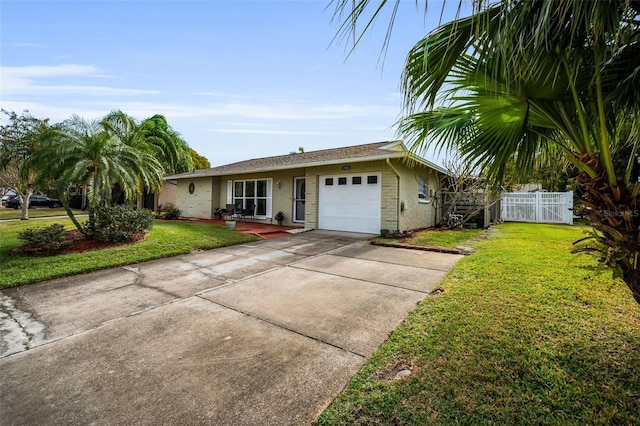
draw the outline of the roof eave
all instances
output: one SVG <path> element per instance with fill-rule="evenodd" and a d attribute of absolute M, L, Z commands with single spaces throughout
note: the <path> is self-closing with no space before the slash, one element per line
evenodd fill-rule
<path fill-rule="evenodd" d="M 340 164 L 358 162 L 375 161 L 380 160 L 382 161 L 388 158 L 401 158 L 405 156 L 405 153 L 401 152 L 392 152 L 379 155 L 358 157 L 330 160 L 326 160 L 311 162 L 299 163 L 288 165 L 265 167 L 257 169 L 245 170 L 232 170 L 224 172 L 216 172 L 214 168 L 211 172 L 193 173 L 165 176 L 164 180 L 171 179 L 177 179 L 201 177 L 223 176 L 227 175 L 238 174 L 258 173 L 267 172 L 278 170 L 286 170 Z"/>
<path fill-rule="evenodd" d="M 181 179 L 203 177 L 223 176 L 241 174 L 251 174 L 269 172 L 280 170 L 287 170 L 312 167 L 316 167 L 349 163 L 357 163 L 371 161 L 383 161 L 387 159 L 399 159 L 406 158 L 445 174 L 448 174 L 445 169 L 416 155 L 406 151 L 398 151 L 394 152 L 385 152 L 384 154 L 359 157 L 355 157 L 331 160 L 326 160 L 311 162 L 299 163 L 281 166 L 263 167 L 263 168 L 247 170 L 231 170 L 223 172 L 217 172 L 213 168 L 211 172 L 193 173 L 166 176 L 164 180 L 173 179 Z M 394 142 L 389 145 L 394 146 L 400 144 L 404 147 L 401 142 Z"/>

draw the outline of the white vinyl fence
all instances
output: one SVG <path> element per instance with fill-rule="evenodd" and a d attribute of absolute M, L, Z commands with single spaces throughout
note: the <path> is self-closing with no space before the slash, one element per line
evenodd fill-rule
<path fill-rule="evenodd" d="M 549 223 L 573 224 L 573 192 L 545 192 L 523 193 L 510 193 L 504 194 L 501 203 L 501 219 L 505 221 Z"/>

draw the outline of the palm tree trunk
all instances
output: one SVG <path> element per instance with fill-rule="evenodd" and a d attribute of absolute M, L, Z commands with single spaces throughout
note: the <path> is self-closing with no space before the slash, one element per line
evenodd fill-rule
<path fill-rule="evenodd" d="M 73 213 L 66 193 L 59 193 L 58 197 L 62 204 L 67 214 L 76 228 L 80 233 L 84 235 L 85 233 L 81 225 L 75 217 Z"/>
<path fill-rule="evenodd" d="M 621 277 L 631 291 L 634 298 L 640 305 L 640 211 L 638 207 L 638 191 L 640 184 L 636 183 L 632 186 L 625 184 L 624 180 L 619 178 L 616 186 L 609 186 L 607 176 L 603 170 L 597 157 L 592 157 L 586 161 L 592 169 L 598 172 L 598 176 L 594 179 L 583 172 L 578 178 L 578 184 L 585 188 L 585 192 L 582 201 L 582 206 L 576 209 L 584 214 L 588 223 L 593 229 L 592 238 L 597 242 L 595 246 L 579 249 L 575 252 L 588 251 L 598 256 L 600 262 L 612 268 L 614 273 L 614 277 Z"/>

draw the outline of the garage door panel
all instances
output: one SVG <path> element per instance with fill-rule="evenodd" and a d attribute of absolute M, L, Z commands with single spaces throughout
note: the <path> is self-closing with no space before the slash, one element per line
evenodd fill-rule
<path fill-rule="evenodd" d="M 378 233 L 380 229 L 381 215 L 381 179 L 379 174 L 372 173 L 368 174 L 360 174 L 321 176 L 319 180 L 319 222 L 318 227 L 321 229 L 338 230 L 355 232 Z M 367 176 L 376 176 L 375 183 L 368 183 Z M 334 184 L 327 185 L 327 179 Z M 346 181 L 338 179 L 347 177 Z M 362 179 L 352 179 L 358 176 Z M 346 183 L 341 186 L 339 182 Z"/>

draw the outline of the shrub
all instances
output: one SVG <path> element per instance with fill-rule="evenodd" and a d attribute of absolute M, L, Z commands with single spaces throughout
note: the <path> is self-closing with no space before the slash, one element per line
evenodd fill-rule
<path fill-rule="evenodd" d="M 174 220 L 179 218 L 182 214 L 181 210 L 171 203 L 168 203 L 162 207 L 161 212 L 161 217 L 162 217 L 169 220 Z"/>
<path fill-rule="evenodd" d="M 23 231 L 18 234 L 18 239 L 25 243 L 18 251 L 25 254 L 54 254 L 70 246 L 78 239 L 73 235 L 64 231 L 64 226 L 60 224 L 54 224 L 43 228 L 30 228 Z"/>
<path fill-rule="evenodd" d="M 90 212 L 89 221 L 84 224 L 85 232 L 89 237 L 98 241 L 109 242 L 118 242 L 125 241 L 144 236 L 153 224 L 153 213 L 146 209 L 139 209 L 135 210 L 125 206 L 119 206 L 103 207 L 97 208 Z"/>

